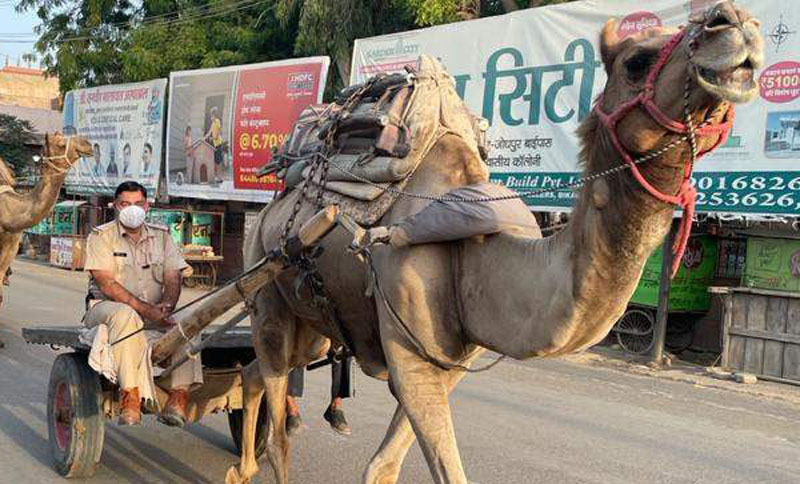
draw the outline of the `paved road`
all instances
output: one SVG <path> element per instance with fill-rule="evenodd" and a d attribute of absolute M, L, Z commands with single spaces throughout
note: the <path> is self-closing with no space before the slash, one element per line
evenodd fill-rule
<path fill-rule="evenodd" d="M 800 407 L 784 402 L 567 361 L 504 363 L 490 372 L 468 377 L 453 396 L 456 427 L 467 472 L 473 483 L 715 483 L 797 483 L 800 478 Z M 21 327 L 33 324 L 71 324 L 79 320 L 86 276 L 18 261 L 5 307 L 0 311 L 0 335 L 8 345 L 0 351 L 0 483 L 61 482 L 50 465 L 45 418 L 46 381 L 54 354 L 49 348 L 25 346 L 20 337 Z M 90 483 L 159 482 L 221 483 L 227 467 L 235 461 L 225 415 L 216 415 L 184 430 L 169 429 L 148 418 L 143 427 L 127 430 L 108 425 L 102 465 Z M 329 379 L 325 369 L 310 373 L 303 408 L 308 427 L 294 441 L 293 483 L 354 484 L 381 438 L 394 406 L 383 384 L 358 375 L 358 396 L 348 404 L 348 416 L 355 431 L 351 438 L 340 437 L 329 430 L 321 418 Z M 405 463 L 401 483 L 431 482 L 419 449 L 415 446 Z M 257 483 L 273 482 L 263 464 Z"/>

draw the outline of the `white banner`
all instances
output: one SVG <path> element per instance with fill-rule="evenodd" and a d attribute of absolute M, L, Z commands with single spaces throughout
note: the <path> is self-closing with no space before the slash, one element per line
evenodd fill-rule
<path fill-rule="evenodd" d="M 601 93 L 607 78 L 600 59 L 598 40 L 603 25 L 611 16 L 620 19 L 619 34 L 624 35 L 657 25 L 671 26 L 686 25 L 689 16 L 701 12 L 716 2 L 712 0 L 627 0 L 601 1 L 581 1 L 521 11 L 499 16 L 355 41 L 351 82 L 360 83 L 379 71 L 398 72 L 424 52 L 440 59 L 456 81 L 458 91 L 472 110 L 489 120 L 491 149 L 489 162 L 493 180 L 520 191 L 536 190 L 574 181 L 579 175 L 577 127 L 590 112 L 594 98 Z M 728 142 L 698 163 L 693 178 L 699 191 L 698 211 L 709 212 L 800 215 L 800 33 L 800 7 L 787 0 L 739 0 L 736 4 L 749 10 L 760 21 L 765 43 L 765 64 L 759 75 L 760 97 L 754 102 L 737 108 L 735 125 Z M 566 190 L 526 201 L 537 210 L 562 211 L 574 202 L 574 193 Z"/>
<path fill-rule="evenodd" d="M 63 115 L 65 134 L 78 134 L 93 142 L 94 156 L 82 159 L 72 167 L 65 183 L 70 193 L 112 195 L 117 185 L 126 180 L 136 180 L 146 187 L 150 198 L 154 198 L 160 173 L 165 108 L 164 99 L 167 79 L 155 80 L 137 83 L 104 86 L 70 91 L 65 95 Z"/>

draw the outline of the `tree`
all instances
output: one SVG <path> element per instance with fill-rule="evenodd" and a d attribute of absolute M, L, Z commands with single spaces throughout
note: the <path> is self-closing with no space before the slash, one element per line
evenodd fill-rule
<path fill-rule="evenodd" d="M 310 55 L 329 55 L 334 61 L 328 95 L 349 83 L 352 48 L 354 39 L 505 13 L 516 9 L 562 2 L 571 0 L 140 0 L 19 0 L 18 11 L 35 11 L 43 23 L 36 29 L 40 37 L 35 47 L 42 55 L 42 63 L 49 74 L 59 76 L 61 92 L 76 88 L 165 77 L 172 71 L 240 64 Z"/>
<path fill-rule="evenodd" d="M 35 47 L 42 55 L 42 64 L 48 73 L 59 77 L 61 92 L 76 88 L 165 77 L 172 71 L 246 63 L 292 57 L 295 21 L 277 22 L 274 8 L 262 8 L 269 0 L 145 0 L 140 3 L 127 0 L 21 0 L 17 7 L 19 11 L 34 11 L 43 23 L 36 30 L 40 37 Z"/>
<path fill-rule="evenodd" d="M 29 122 L 10 115 L 0 114 L 0 159 L 13 166 L 14 173 L 18 176 L 22 175 L 33 165 L 33 157 L 36 153 L 35 149 L 31 147 L 31 143 L 35 140 L 33 127 Z"/>

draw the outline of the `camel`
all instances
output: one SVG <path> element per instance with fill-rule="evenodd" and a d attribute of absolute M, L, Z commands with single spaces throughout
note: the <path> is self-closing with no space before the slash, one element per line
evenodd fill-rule
<path fill-rule="evenodd" d="M 469 365 L 487 349 L 517 359 L 554 357 L 586 349 L 604 338 L 626 307 L 642 273 L 645 262 L 670 229 L 676 200 L 689 210 L 692 191 L 687 179 L 694 159 L 691 141 L 675 131 L 676 124 L 691 121 L 696 128 L 695 149 L 702 155 L 722 143 L 731 120 L 733 103 L 748 102 L 758 94 L 753 72 L 763 63 L 763 43 L 756 18 L 725 1 L 679 30 L 656 28 L 620 40 L 616 21 L 610 19 L 600 35 L 601 55 L 609 79 L 593 110 L 578 129 L 585 176 L 625 164 L 627 159 L 658 153 L 635 168 L 594 180 L 581 188 L 568 227 L 544 239 L 538 228 L 522 228 L 456 242 L 415 245 L 400 249 L 384 246 L 373 247 L 373 260 L 383 294 L 431 358 L 420 354 L 382 301 L 366 293 L 370 286 L 365 267 L 344 251 L 352 237 L 339 227 L 325 237 L 318 266 L 359 364 L 367 375 L 388 381 L 388 387 L 398 403 L 386 435 L 361 477 L 364 484 L 396 483 L 406 453 L 417 438 L 435 483 L 467 484 L 456 440 L 447 396 L 466 371 L 442 368 L 438 363 Z M 258 407 L 264 394 L 268 411 L 267 455 L 278 484 L 289 483 L 289 441 L 285 430 L 287 378 L 290 368 L 305 364 L 319 354 L 326 338 L 336 339 L 334 332 L 317 310 L 295 296 L 290 272 L 261 290 L 253 302 L 252 329 L 257 361 L 243 370 L 245 417 L 241 461 L 226 474 L 226 484 L 248 482 L 258 471 L 253 445 Z M 488 180 L 486 165 L 455 136 L 444 135 L 430 151 L 404 190 L 437 196 L 461 186 Z M 296 189 L 266 206 L 245 245 L 246 265 L 251 266 L 279 244 L 281 232 L 301 191 Z M 401 196 L 378 223 L 389 227 L 422 210 L 428 201 Z M 631 101 L 643 91 L 651 73 L 653 103 L 650 110 Z M 301 207 L 295 227 L 314 214 L 315 208 L 309 201 Z M 678 199 L 662 195 L 680 193 Z"/>
<path fill-rule="evenodd" d="M 0 159 L 0 274 L 5 275 L 17 252 L 22 235 L 22 231 L 37 224 L 51 212 L 70 167 L 82 156 L 92 155 L 92 145 L 84 138 L 77 136 L 65 137 L 59 133 L 45 136 L 43 163 L 38 183 L 32 191 L 22 194 L 16 192 L 12 189 L 15 182 L 11 169 Z M 0 286 L 0 306 L 3 300 L 2 286 Z"/>

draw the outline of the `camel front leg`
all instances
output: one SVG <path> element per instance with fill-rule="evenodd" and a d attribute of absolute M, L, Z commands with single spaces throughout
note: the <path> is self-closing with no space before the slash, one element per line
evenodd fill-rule
<path fill-rule="evenodd" d="M 398 404 L 388 430 L 378 450 L 373 457 L 363 475 L 363 484 L 394 484 L 398 480 L 402 464 L 408 451 L 416 439 L 412 426 L 402 405 Z M 451 371 L 442 375 L 449 394 L 467 373 L 462 371 Z M 464 366 L 471 366 L 472 362 L 485 352 L 483 350 L 477 350 L 464 362 Z"/>
<path fill-rule="evenodd" d="M 406 346 L 393 329 L 381 324 L 381 331 L 384 348 L 396 397 L 407 415 L 430 469 L 435 484 L 467 484 L 457 445 L 448 398 L 449 389 L 445 383 L 447 379 L 446 372 L 425 361 L 414 351 Z M 388 448 L 397 449 L 408 443 L 409 436 L 398 434 L 396 444 L 390 439 Z M 398 420 L 394 432 L 403 431 L 402 415 L 398 415 Z"/>
<path fill-rule="evenodd" d="M 241 457 L 239 466 L 233 466 L 229 468 L 225 480 L 225 484 L 246 484 L 259 472 L 255 452 L 255 439 L 259 408 L 264 391 L 263 383 L 257 362 L 255 360 L 242 370 L 243 418 L 241 441 Z"/>

